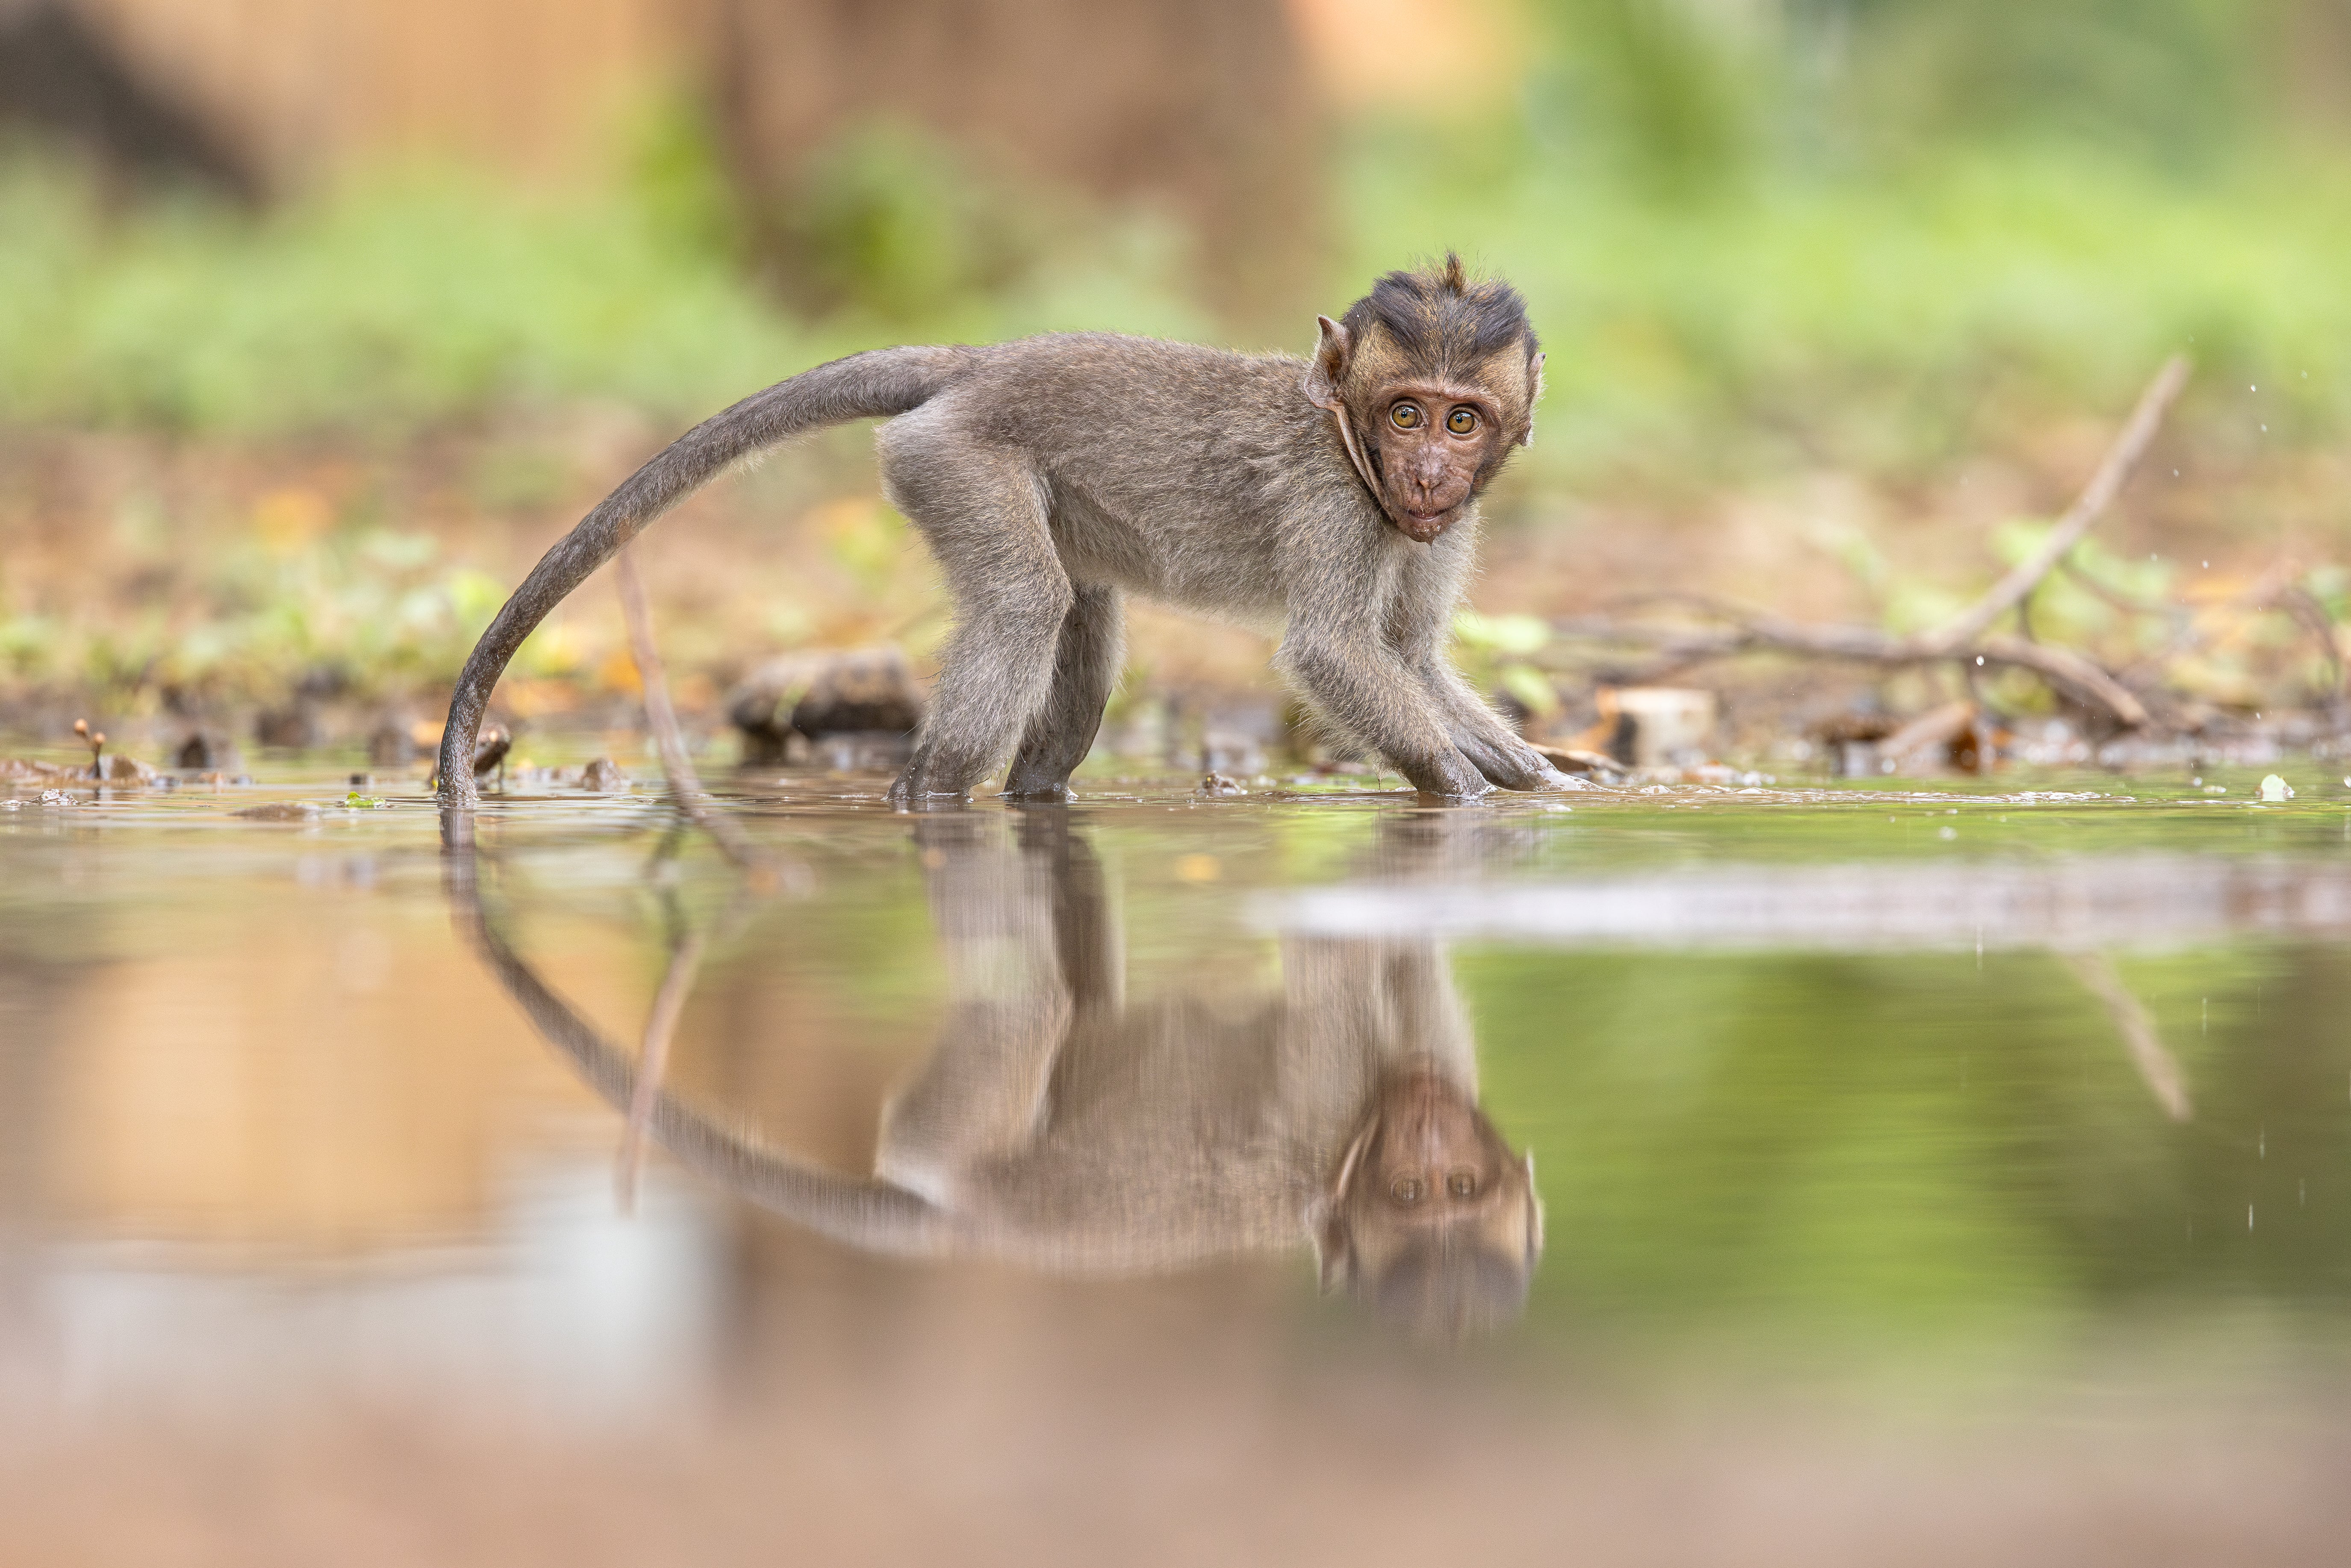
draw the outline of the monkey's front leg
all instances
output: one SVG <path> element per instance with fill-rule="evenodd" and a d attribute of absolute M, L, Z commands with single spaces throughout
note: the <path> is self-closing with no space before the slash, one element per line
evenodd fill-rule
<path fill-rule="evenodd" d="M 1422 793 L 1466 799 L 1484 794 L 1491 788 L 1486 775 L 1455 745 L 1424 690 L 1391 648 L 1364 627 L 1349 635 L 1343 629 L 1293 625 L 1277 656 L 1277 665 L 1290 675 L 1324 718 L 1378 752 Z"/>
<path fill-rule="evenodd" d="M 1582 789 L 1594 787 L 1560 771 L 1523 739 L 1469 687 L 1440 653 L 1432 653 L 1416 670 L 1432 702 L 1446 716 L 1454 742 L 1488 779 L 1501 788 L 1513 790 Z"/>
<path fill-rule="evenodd" d="M 1444 647 L 1469 567 L 1472 538 L 1466 537 L 1457 543 L 1448 537 L 1437 546 L 1408 557 L 1390 626 L 1395 650 L 1458 749 L 1495 786 L 1514 790 L 1568 789 L 1586 787 L 1556 769 L 1507 724 L 1455 670 Z"/>

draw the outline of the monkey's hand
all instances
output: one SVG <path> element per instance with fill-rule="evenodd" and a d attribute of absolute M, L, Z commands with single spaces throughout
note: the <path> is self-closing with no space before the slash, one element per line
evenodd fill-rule
<path fill-rule="evenodd" d="M 1489 737 L 1472 733 L 1456 735 L 1456 745 L 1492 784 L 1502 789 L 1519 791 L 1580 790 L 1596 788 L 1593 784 L 1564 773 L 1521 739 L 1508 736 Z"/>

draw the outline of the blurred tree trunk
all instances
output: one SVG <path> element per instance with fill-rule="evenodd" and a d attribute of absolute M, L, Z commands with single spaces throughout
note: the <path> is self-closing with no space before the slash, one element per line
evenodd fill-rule
<path fill-rule="evenodd" d="M 242 162 L 256 185 L 280 193 L 317 182 L 356 163 L 418 154 L 471 161 L 529 181 L 559 181 L 603 168 L 612 157 L 612 117 L 649 83 L 675 69 L 708 0 L 0 0 L 0 4 L 68 13 L 115 49 L 122 65 L 162 99 L 184 109 Z"/>
<path fill-rule="evenodd" d="M 1200 294 L 1238 322 L 1272 331 L 1294 328 L 1312 306 L 1324 236 L 1322 112 L 1288 12 L 1279 0 L 711 0 L 717 7 L 713 41 L 725 134 L 740 175 L 757 197 L 788 201 L 809 158 L 843 129 L 881 117 L 915 124 L 998 166 L 1111 200 L 1146 199 L 1176 215 L 1200 238 Z"/>
<path fill-rule="evenodd" d="M 1295 340 L 1322 253 L 1322 111 L 1283 0 L 0 0 L 5 15 L 47 13 L 78 27 L 154 103 L 176 108 L 256 190 L 288 191 L 388 156 L 454 157 L 541 183 L 593 174 L 611 165 L 614 114 L 667 79 L 713 100 L 730 162 L 754 208 L 789 203 L 813 153 L 858 124 L 889 120 L 925 130 L 980 168 L 1121 204 L 1140 200 L 1171 214 L 1200 239 L 1196 293 L 1239 323 L 1276 325 Z"/>

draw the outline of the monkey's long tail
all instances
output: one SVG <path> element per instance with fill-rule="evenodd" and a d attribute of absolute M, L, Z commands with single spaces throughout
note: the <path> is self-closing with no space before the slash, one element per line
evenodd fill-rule
<path fill-rule="evenodd" d="M 682 1163 L 729 1190 L 822 1235 L 867 1250 L 914 1256 L 938 1256 L 955 1249 L 960 1231 L 950 1216 L 917 1195 L 875 1179 L 859 1178 L 813 1166 L 714 1124 L 664 1092 L 654 1102 L 651 1127 L 658 1142 Z M 444 862 L 444 878 L 457 923 L 544 1039 L 572 1059 L 590 1086 L 624 1113 L 633 1096 L 637 1065 L 538 976 L 490 921 L 480 894 L 477 852 L 467 842 Z"/>
<path fill-rule="evenodd" d="M 694 428 L 642 466 L 548 551 L 499 612 L 473 650 L 455 687 L 438 758 L 440 801 L 444 809 L 470 810 L 479 802 L 471 762 L 488 696 L 515 652 L 549 612 L 635 535 L 699 486 L 742 459 L 803 432 L 855 419 L 893 416 L 918 407 L 952 382 L 970 363 L 971 350 L 953 348 L 896 348 L 862 353 L 820 365 L 750 396 Z"/>

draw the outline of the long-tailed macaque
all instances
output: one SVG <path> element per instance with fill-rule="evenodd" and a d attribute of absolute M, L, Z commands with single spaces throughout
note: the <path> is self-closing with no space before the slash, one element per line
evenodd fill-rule
<path fill-rule="evenodd" d="M 817 367 L 754 395 L 690 431 L 623 483 L 543 558 L 481 637 L 454 692 L 438 770 L 444 803 L 468 808 L 477 798 L 468 760 L 492 686 L 520 643 L 553 607 L 663 511 L 729 465 L 798 434 L 856 418 L 887 418 L 877 439 L 886 493 L 923 536 L 941 566 L 957 616 L 928 715 L 892 799 L 960 798 L 1009 758 L 1008 796 L 1058 800 L 1090 748 L 1122 662 L 1122 595 L 1131 591 L 1191 610 L 1282 628 L 1277 665 L 1334 736 L 1380 755 L 1420 790 L 1443 797 L 1577 786 L 1525 742 L 1452 670 L 1443 645 L 1475 551 L 1478 497 L 1514 446 L 1530 442 L 1543 358 L 1519 294 L 1503 281 L 1471 279 L 1453 256 L 1438 270 L 1387 274 L 1336 321 L 1322 317 L 1314 356 L 1254 355 L 1106 334 L 1050 335 L 992 346 L 874 350 Z"/>
<path fill-rule="evenodd" d="M 1284 942 L 1281 992 L 1248 1007 L 1181 990 L 1129 1005 L 1115 915 L 1091 850 L 1058 813 L 1021 813 L 1008 844 L 1004 817 L 926 816 L 915 829 L 949 979 L 950 1007 L 929 1061 L 885 1108 L 873 1176 L 857 1178 L 816 1168 L 662 1094 L 649 1129 L 683 1163 L 796 1222 L 862 1249 L 922 1255 L 984 1255 L 1070 1274 L 1141 1273 L 1311 1243 L 1325 1289 L 1346 1287 L 1418 1335 L 1444 1340 L 1509 1320 L 1520 1310 L 1542 1242 L 1531 1160 L 1514 1155 L 1477 1106 L 1475 1050 L 1443 956 L 1432 940 L 1305 939 Z M 616 1108 L 631 1103 L 635 1066 L 541 983 L 480 910 L 468 852 L 452 864 L 458 913 L 513 996 Z"/>

